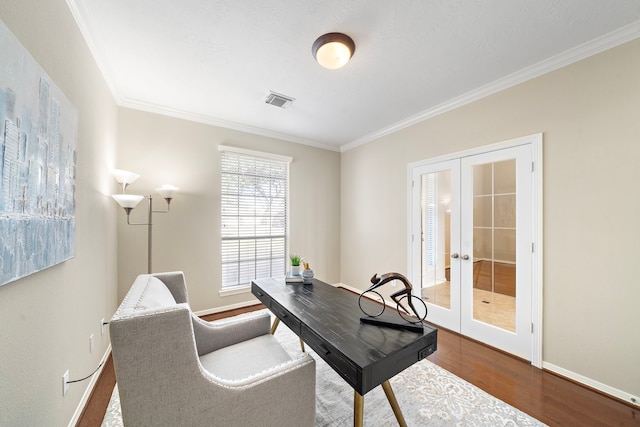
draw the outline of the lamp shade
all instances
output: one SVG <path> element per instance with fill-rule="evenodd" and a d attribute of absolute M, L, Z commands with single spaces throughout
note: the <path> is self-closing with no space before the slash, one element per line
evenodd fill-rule
<path fill-rule="evenodd" d="M 355 42 L 348 36 L 341 33 L 329 33 L 321 36 L 313 43 L 312 52 L 318 63 L 322 66 L 329 69 L 338 69 L 345 65 L 350 59 L 355 51 Z"/>
<path fill-rule="evenodd" d="M 136 207 L 145 196 L 140 195 L 118 194 L 112 196 L 118 203 L 121 207 L 127 209 L 127 208 L 132 209 Z"/>
<path fill-rule="evenodd" d="M 115 169 L 111 172 L 117 182 L 123 185 L 127 185 L 132 183 L 140 177 L 140 175 L 136 173 L 124 170 L 119 169 Z"/>
<path fill-rule="evenodd" d="M 160 194 L 163 198 L 168 199 L 172 199 L 175 194 L 179 189 L 179 187 L 167 184 L 165 184 L 160 187 L 156 188 L 155 191 Z"/>

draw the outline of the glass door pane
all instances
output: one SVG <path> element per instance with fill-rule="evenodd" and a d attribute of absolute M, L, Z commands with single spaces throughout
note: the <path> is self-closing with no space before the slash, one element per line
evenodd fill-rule
<path fill-rule="evenodd" d="M 473 319 L 513 332 L 516 330 L 516 164 L 515 158 L 503 161 L 474 165 L 472 174 L 473 182 Z"/>
<path fill-rule="evenodd" d="M 450 258 L 451 222 L 451 172 L 447 170 L 421 175 L 421 280 L 422 296 L 425 301 L 447 309 L 451 309 L 451 281 Z"/>
<path fill-rule="evenodd" d="M 428 321 L 456 332 L 460 332 L 460 193 L 460 159 L 454 159 L 420 166 L 413 169 L 411 175 L 411 199 L 410 203 L 411 221 L 411 252 L 409 269 L 415 295 L 423 299 L 428 309 Z"/>

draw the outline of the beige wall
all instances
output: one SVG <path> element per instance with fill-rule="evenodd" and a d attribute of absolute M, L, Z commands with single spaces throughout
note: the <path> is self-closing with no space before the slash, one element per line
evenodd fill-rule
<path fill-rule="evenodd" d="M 108 334 L 100 336 L 99 320 L 110 317 L 135 275 L 146 270 L 144 228 L 126 226 L 124 215 L 109 197 L 117 188 L 109 172 L 114 166 L 134 170 L 144 175 L 132 188 L 143 193 L 166 181 L 182 187 L 168 215 L 155 215 L 155 270 L 185 270 L 195 311 L 244 303 L 250 296 L 218 297 L 219 262 L 219 180 L 217 144 L 225 144 L 291 156 L 291 249 L 306 256 L 321 279 L 364 288 L 373 272 L 406 271 L 407 225 L 406 175 L 407 163 L 539 132 L 544 132 L 544 305 L 544 361 L 639 396 L 640 374 L 636 361 L 640 350 L 637 307 L 640 296 L 635 270 L 640 229 L 637 225 L 640 136 L 640 41 L 636 41 L 341 154 L 128 109 L 117 109 L 63 0 L 3 0 L 0 4 L 0 17 L 79 110 L 76 258 L 0 288 L 0 425 L 67 425 L 89 383 L 72 384 L 65 398 L 61 393 L 61 375 L 69 368 L 72 379 L 91 373 L 108 347 Z M 88 335 L 95 335 L 95 351 L 89 355 Z"/>
<path fill-rule="evenodd" d="M 640 396 L 640 336 L 637 332 L 640 291 L 635 267 L 639 253 L 640 229 L 638 225 L 640 166 L 640 39 L 611 50 L 343 153 L 341 188 L 341 281 L 352 286 L 364 289 L 371 274 L 392 271 L 407 272 L 407 163 L 540 132 L 544 135 L 544 322 L 543 361 L 625 392 Z"/>
<path fill-rule="evenodd" d="M 213 309 L 255 300 L 250 293 L 219 297 L 221 275 L 220 256 L 220 162 L 219 145 L 226 145 L 294 157 L 290 169 L 291 252 L 303 255 L 310 263 L 317 277 L 329 282 L 337 282 L 339 278 L 340 188 L 340 153 L 169 117 L 128 109 L 120 109 L 118 140 L 118 167 L 139 173 L 143 176 L 128 189 L 131 194 L 154 194 L 153 188 L 165 183 L 171 183 L 180 187 L 180 191 L 173 201 L 170 214 L 155 214 L 153 218 L 153 271 L 181 270 L 185 272 L 192 309 L 196 311 Z M 121 298 L 137 274 L 146 273 L 146 228 L 127 226 L 123 211 L 119 219 L 119 294 Z M 146 210 L 144 206 L 133 211 L 131 221 L 145 222 Z M 164 201 L 159 197 L 154 199 L 154 207 L 164 210 Z"/>
<path fill-rule="evenodd" d="M 3 0 L 0 4 L 0 17 L 78 110 L 78 127 L 76 198 L 76 256 L 69 261 L 0 287 L 0 426 L 63 426 L 69 423 L 88 385 L 88 381 L 71 385 L 66 396 L 62 397 L 62 375 L 68 368 L 71 379 L 78 379 L 94 371 L 109 345 L 108 333 L 101 337 L 100 320 L 111 316 L 116 307 L 116 210 L 109 195 L 111 187 L 109 172 L 115 159 L 117 108 L 92 58 L 64 0 Z M 89 337 L 94 334 L 94 352 L 89 354 Z"/>

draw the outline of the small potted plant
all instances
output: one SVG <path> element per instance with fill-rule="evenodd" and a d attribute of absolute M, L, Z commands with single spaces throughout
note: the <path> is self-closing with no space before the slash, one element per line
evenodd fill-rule
<path fill-rule="evenodd" d="M 300 265 L 302 260 L 301 256 L 295 254 L 291 254 L 290 256 L 291 266 L 291 274 L 294 275 L 300 275 Z"/>

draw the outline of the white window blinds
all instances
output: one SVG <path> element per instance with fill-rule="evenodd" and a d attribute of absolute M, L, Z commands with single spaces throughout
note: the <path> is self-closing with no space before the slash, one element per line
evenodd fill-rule
<path fill-rule="evenodd" d="M 288 235 L 288 182 L 289 158 L 253 152 L 221 146 L 221 226 L 222 248 L 222 288 L 249 285 L 253 279 L 281 276 L 286 273 L 286 252 Z"/>

